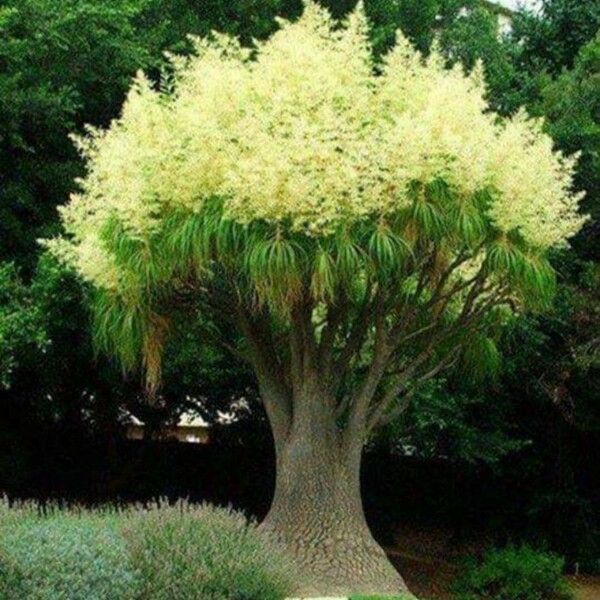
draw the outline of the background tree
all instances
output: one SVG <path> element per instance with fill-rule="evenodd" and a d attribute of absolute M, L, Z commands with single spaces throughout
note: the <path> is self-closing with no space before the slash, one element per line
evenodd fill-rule
<path fill-rule="evenodd" d="M 600 37 L 598 36 L 581 48 L 575 60 L 573 69 L 564 72 L 554 80 L 548 80 L 541 91 L 541 98 L 532 108 L 532 112 L 545 116 L 547 123 L 547 130 L 553 138 L 558 148 L 567 153 L 581 152 L 576 179 L 577 188 L 586 192 L 585 209 L 592 215 L 592 220 L 577 239 L 575 244 L 578 254 L 584 259 L 598 260 L 600 256 L 598 220 L 600 214 Z"/>
<path fill-rule="evenodd" d="M 0 387 L 6 389 L 10 388 L 14 371 L 18 368 L 21 361 L 27 361 L 28 355 L 45 351 L 47 347 L 47 338 L 42 324 L 43 320 L 38 307 L 31 296 L 30 291 L 22 282 L 14 265 L 6 263 L 0 266 Z"/>
<path fill-rule="evenodd" d="M 284 542 L 308 575 L 307 591 L 394 590 L 404 587 L 369 534 L 360 505 L 359 471 L 362 446 L 372 431 L 400 411 L 418 386 L 460 360 L 496 363 L 497 351 L 487 333 L 507 309 L 547 304 L 555 282 L 545 252 L 574 234 L 582 223 L 571 187 L 572 161 L 553 153 L 550 139 L 522 115 L 501 123 L 487 109 L 480 69 L 467 78 L 459 67 L 448 71 L 436 51 L 425 61 L 401 36 L 376 77 L 362 11 L 353 13 L 343 31 L 324 12 L 310 3 L 298 23 L 286 25 L 258 48 L 256 58 L 228 36 L 196 41 L 197 58 L 174 58 L 171 76 L 157 92 L 140 74 L 118 120 L 106 131 L 93 131 L 79 143 L 88 160 L 88 173 L 63 215 L 73 241 L 53 247 L 97 288 L 94 304 L 97 342 L 132 369 L 142 357 L 151 387 L 159 383 L 162 353 L 173 312 L 198 301 L 212 318 L 209 334 L 251 365 L 274 435 L 278 475 L 273 505 L 264 525 Z"/>
<path fill-rule="evenodd" d="M 575 58 L 581 48 L 595 37 L 600 27 L 600 7 L 597 2 L 591 2 L 584 0 L 543 0 L 540 4 L 540 10 L 519 12 L 515 13 L 513 24 L 514 30 L 513 35 L 522 45 L 521 58 L 523 65 L 528 67 L 531 74 L 542 71 L 557 75 L 565 68 L 569 69 L 573 67 Z"/>
<path fill-rule="evenodd" d="M 3 165 L 0 192 L 0 257 L 17 260 L 32 270 L 37 252 L 36 239 L 50 233 L 57 223 L 56 206 L 73 190 L 73 178 L 80 174 L 80 162 L 67 136 L 86 122 L 106 124 L 115 113 L 135 69 L 148 66 L 149 54 L 136 39 L 133 22 L 140 9 L 132 2 L 117 2 L 110 6 L 84 1 L 26 0 L 22 2 L 3 2 L 0 14 L 0 95 L 2 102 L 0 161 Z"/>

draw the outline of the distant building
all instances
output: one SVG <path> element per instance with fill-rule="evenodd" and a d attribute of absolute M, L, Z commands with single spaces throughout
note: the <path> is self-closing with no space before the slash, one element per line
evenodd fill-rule
<path fill-rule="evenodd" d="M 210 443 L 210 425 L 198 415 L 193 413 L 183 413 L 176 424 L 163 428 L 158 435 L 158 440 L 175 440 L 183 443 L 206 444 Z M 143 440 L 146 436 L 146 424 L 133 415 L 129 413 L 125 416 L 126 434 L 127 438 L 133 440 Z"/>
<path fill-rule="evenodd" d="M 172 440 L 184 443 L 207 444 L 211 443 L 211 432 L 212 424 L 203 419 L 196 411 L 190 410 L 180 415 L 176 424 L 168 425 L 153 433 L 152 439 L 161 441 Z M 247 415 L 250 411 L 250 406 L 247 398 L 241 397 L 231 402 L 227 410 L 217 410 L 214 416 L 214 424 L 220 426 L 226 426 L 237 422 L 243 415 Z M 146 424 L 137 417 L 129 412 L 124 410 L 121 415 L 121 423 L 125 426 L 126 438 L 133 440 L 142 440 L 147 438 L 148 430 Z M 186 399 L 191 402 L 200 400 L 187 395 Z"/>

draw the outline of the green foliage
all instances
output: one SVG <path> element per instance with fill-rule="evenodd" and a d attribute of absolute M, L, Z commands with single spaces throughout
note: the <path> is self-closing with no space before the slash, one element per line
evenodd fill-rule
<path fill-rule="evenodd" d="M 536 551 L 526 546 L 521 547 L 510 547 L 500 550 L 491 550 L 485 556 L 481 564 L 471 564 L 462 575 L 457 584 L 458 600 L 571 600 L 573 596 L 563 576 L 563 560 L 552 554 Z"/>
<path fill-rule="evenodd" d="M 109 508 L 86 510 L 80 508 L 62 509 L 52 505 L 42 508 L 32 503 L 10 507 L 5 499 L 0 499 L 0 600 L 138 600 L 142 599 L 217 600 L 281 600 L 293 591 L 293 568 L 278 555 L 277 548 L 257 533 L 256 526 L 239 513 L 206 505 L 195 507 L 181 503 L 173 506 L 131 507 L 117 511 Z"/>
<path fill-rule="evenodd" d="M 214 30 L 238 36 L 246 46 L 254 39 L 263 39 L 272 33 L 277 27 L 274 16 L 282 13 L 289 17 L 300 14 L 301 2 L 297 0 L 234 0 L 230 1 L 216 0 L 203 0 L 200 6 L 197 0 L 136 0 L 144 9 L 140 19 L 136 23 L 141 34 L 147 37 L 146 47 L 151 49 L 156 42 L 172 51 L 181 52 L 190 51 L 187 35 L 207 36 Z"/>
<path fill-rule="evenodd" d="M 541 405 L 550 397 L 554 399 L 555 407 L 571 425 L 584 430 L 595 431 L 600 424 L 597 406 L 600 390 L 598 379 L 600 360 L 597 338 L 600 319 L 600 272 L 597 264 L 575 259 L 571 253 L 554 258 L 565 279 L 560 287 L 551 312 L 536 316 L 523 316 L 517 320 L 506 330 L 501 344 L 506 358 L 504 387 L 509 391 L 523 384 L 523 373 L 528 372 L 527 382 L 528 396 Z"/>
<path fill-rule="evenodd" d="M 133 564 L 140 576 L 142 597 L 157 600 L 169 600 L 174 597 L 180 600 L 227 600 L 234 598 L 249 600 L 281 600 L 293 591 L 290 567 L 258 535 L 254 524 L 238 513 L 205 505 L 196 508 L 182 504 L 176 506 L 156 508 L 133 515 L 126 524 L 124 532 Z"/>
<path fill-rule="evenodd" d="M 485 275 L 493 282 L 506 281 L 511 284 L 515 300 L 531 308 L 545 308 L 553 296 L 555 288 L 554 273 L 547 260 L 515 234 L 499 239 L 495 228 L 485 213 L 481 193 L 464 203 L 443 182 L 437 181 L 425 187 L 422 194 L 415 190 L 413 205 L 382 221 L 344 225 L 322 239 L 283 231 L 279 226 L 259 222 L 240 224 L 227 218 L 220 203 L 215 201 L 201 213 L 185 219 L 177 212 L 165 217 L 164 223 L 143 243 L 110 221 L 102 234 L 117 263 L 135 285 L 135 291 L 118 294 L 110 290 L 98 290 L 91 296 L 94 318 L 95 340 L 98 348 L 118 358 L 126 371 L 135 370 L 143 356 L 150 381 L 155 380 L 161 368 L 161 357 L 169 316 L 160 312 L 179 291 L 181 281 L 190 277 L 190 272 L 211 291 L 218 287 L 220 278 L 228 285 L 233 279 L 243 295 L 255 299 L 258 306 L 266 305 L 275 315 L 285 316 L 305 285 L 316 301 L 344 296 L 351 301 L 360 300 L 369 282 L 378 281 L 392 288 L 398 280 L 409 281 L 423 265 L 431 240 L 448 253 L 463 251 L 475 252 L 476 243 L 484 248 Z M 490 339 L 482 338 L 482 352 L 472 353 L 472 358 L 481 363 L 482 371 L 498 366 L 498 356 Z"/>
<path fill-rule="evenodd" d="M 114 520 L 108 516 L 88 513 L 58 513 L 48 517 L 40 517 L 30 514 L 8 524 L 0 520 L 0 590 L 4 587 L 9 593 L 1 598 L 26 598 L 30 600 L 74 600 L 80 598 L 92 600 L 133 600 L 138 598 L 136 576 L 127 559 L 124 542 L 119 533 Z"/>
<path fill-rule="evenodd" d="M 8 553 L 0 549 L 0 599 L 5 600 L 9 600 L 12 598 L 25 598 L 25 587 L 22 574 Z"/>
<path fill-rule="evenodd" d="M 514 37 L 522 44 L 521 60 L 530 73 L 544 71 L 556 74 L 566 68 L 571 68 L 579 49 L 596 36 L 600 26 L 600 6 L 597 2 L 586 0 L 542 0 L 540 11 L 530 11 L 516 15 L 513 24 L 515 32 Z"/>
<path fill-rule="evenodd" d="M 486 6 L 474 1 L 454 3 L 469 6 L 468 10 L 446 19 L 440 34 L 441 45 L 450 63 L 461 62 L 467 70 L 471 70 L 479 59 L 483 62 L 488 88 L 488 96 L 492 107 L 501 114 L 510 114 L 516 111 L 524 102 L 522 86 L 528 85 L 519 69 L 518 60 L 520 49 L 513 39 L 499 30 L 498 16 Z"/>
<path fill-rule="evenodd" d="M 558 148 L 567 153 L 581 152 L 575 184 L 587 194 L 583 206 L 597 222 L 600 217 L 600 118 L 600 35 L 596 37 L 583 47 L 575 58 L 573 70 L 564 72 L 554 80 L 547 81 L 541 92 L 541 98 L 534 107 L 534 112 L 545 117 L 547 121 L 547 130 L 553 138 Z M 594 226 L 584 230 L 574 244 L 581 256 L 597 260 L 600 256 L 600 245 L 595 241 Z"/>
<path fill-rule="evenodd" d="M 410 448 L 411 454 L 425 458 L 435 458 L 444 457 L 456 462 L 483 464 L 499 467 L 504 456 L 512 455 L 528 446 L 528 441 L 515 434 L 507 423 L 510 406 L 507 402 L 490 401 L 477 384 L 466 390 L 458 389 L 447 382 L 436 380 L 420 389 L 405 413 L 386 428 L 381 434 L 380 443 L 386 440 L 391 449 L 401 454 Z"/>
<path fill-rule="evenodd" d="M 437 22 L 437 17 L 445 3 L 441 0 L 405 0 L 395 3 L 379 1 L 371 3 L 376 7 L 384 6 L 388 17 L 393 21 L 395 29 L 400 28 L 420 51 L 428 51 L 435 34 Z M 369 14 L 369 3 L 367 2 L 367 13 Z"/>
<path fill-rule="evenodd" d="M 87 122 L 105 125 L 115 114 L 135 69 L 149 64 L 149 54 L 138 38 L 134 23 L 143 5 L 143 1 L 121 0 L 109 4 L 80 0 L 6 0 L 0 14 L 0 104 L 4 107 L 0 121 L 0 161 L 3 173 L 3 183 L 0 192 L 0 256 L 17 260 L 31 268 L 37 253 L 36 240 L 56 229 L 56 205 L 65 201 L 73 187 L 73 178 L 81 173 L 81 163 L 67 136 Z"/>
<path fill-rule="evenodd" d="M 46 335 L 40 310 L 33 300 L 29 289 L 23 284 L 15 267 L 12 263 L 0 263 L 0 387 L 10 388 L 12 373 L 27 356 L 45 350 L 47 343 Z"/>
<path fill-rule="evenodd" d="M 469 376 L 469 380 L 473 383 L 481 382 L 486 380 L 486 378 L 495 379 L 500 371 L 502 359 L 495 340 L 487 335 L 475 332 L 470 338 L 462 358 L 462 372 Z"/>

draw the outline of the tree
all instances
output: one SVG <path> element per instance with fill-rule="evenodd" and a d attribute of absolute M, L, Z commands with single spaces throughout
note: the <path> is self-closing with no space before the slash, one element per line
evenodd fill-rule
<path fill-rule="evenodd" d="M 578 238 L 575 247 L 581 257 L 596 260 L 600 257 L 600 248 L 598 241 L 600 210 L 600 112 L 600 33 L 596 38 L 584 46 L 576 57 L 573 70 L 565 71 L 553 81 L 547 81 L 541 92 L 541 99 L 533 108 L 533 112 L 545 116 L 547 130 L 561 151 L 569 153 L 581 152 L 575 181 L 577 188 L 586 192 L 584 207 L 592 215 L 593 219 Z"/>
<path fill-rule="evenodd" d="M 564 252 L 560 260 L 554 259 L 562 279 L 558 289 L 552 310 L 539 315 L 524 314 L 519 316 L 511 327 L 504 329 L 500 345 L 506 356 L 500 384 L 490 395 L 495 406 L 508 402 L 512 405 L 512 423 L 517 435 L 530 441 L 530 447 L 504 466 L 505 476 L 515 482 L 525 482 L 519 491 L 514 508 L 506 507 L 521 522 L 520 530 L 530 540 L 542 540 L 552 550 L 566 556 L 570 563 L 578 562 L 583 570 L 593 571 L 600 544 L 596 490 L 588 475 L 595 471 L 594 458 L 598 453 L 600 418 L 600 292 L 600 270 L 597 263 L 584 262 L 572 251 Z"/>
<path fill-rule="evenodd" d="M 0 119 L 0 156 L 2 185 L 0 189 L 0 255 L 33 270 L 38 250 L 36 238 L 56 232 L 57 217 L 56 207 L 73 189 L 73 178 L 81 174 L 81 163 L 67 136 L 86 122 L 105 125 L 116 113 L 135 70 L 149 65 L 149 54 L 137 41 L 133 22 L 141 8 L 126 0 L 120 0 L 109 7 L 85 0 L 25 0 L 21 1 L 7 0 L 0 10 L 0 101 L 4 107 Z"/>
<path fill-rule="evenodd" d="M 438 379 L 430 382 L 415 394 L 413 400 L 399 417 L 382 429 L 374 441 L 374 445 L 383 445 L 396 454 L 405 455 L 409 447 L 411 456 L 434 460 L 444 459 L 455 464 L 485 466 L 496 469 L 507 455 L 513 456 L 528 445 L 528 440 L 513 434 L 509 417 L 510 402 L 505 398 L 488 401 L 494 390 L 482 385 L 482 381 L 469 378 L 458 369 L 450 381 Z M 460 389 L 462 382 L 467 382 L 462 387 L 471 389 Z M 462 379 L 460 383 L 451 380 Z"/>
<path fill-rule="evenodd" d="M 543 70 L 555 75 L 560 73 L 562 69 L 572 67 L 580 48 L 595 37 L 600 27 L 600 6 L 597 2 L 586 0 L 542 0 L 540 11 L 518 11 L 513 19 L 514 37 L 522 46 L 521 59 L 523 68 L 533 74 Z"/>
<path fill-rule="evenodd" d="M 13 372 L 24 357 L 45 350 L 47 343 L 47 338 L 39 308 L 33 301 L 29 290 L 22 282 L 15 267 L 12 263 L 1 263 L 0 268 L 0 389 L 7 389 L 11 387 Z"/>
<path fill-rule="evenodd" d="M 511 36 L 501 31 L 498 16 L 485 5 L 474 5 L 467 11 L 454 16 L 445 23 L 440 35 L 440 40 L 444 53 L 452 63 L 460 61 L 466 68 L 472 69 L 479 60 L 483 61 L 488 89 L 488 99 L 492 108 L 503 115 L 514 114 L 526 99 L 522 89 L 527 86 L 524 75 L 517 67 L 521 47 L 516 44 Z"/>
<path fill-rule="evenodd" d="M 172 313 L 200 302 L 212 325 L 206 333 L 252 366 L 273 433 L 277 464 L 277 483 L 272 506 L 262 528 L 280 538 L 306 575 L 306 592 L 396 591 L 405 587 L 371 536 L 361 508 L 359 477 L 362 448 L 372 431 L 396 416 L 418 387 L 461 359 L 495 362 L 498 358 L 487 328 L 496 325 L 506 311 L 546 304 L 555 281 L 545 252 L 577 232 L 584 220 L 576 213 L 580 197 L 571 193 L 573 161 L 553 152 L 551 140 L 524 113 L 503 122 L 487 109 L 480 68 L 466 77 L 459 66 L 449 71 L 436 51 L 425 61 L 399 33 L 395 48 L 374 68 L 362 9 L 355 11 L 341 30 L 322 9 L 309 2 L 302 17 L 250 51 L 222 34 L 196 41 L 197 57 L 174 58 L 169 76 L 158 91 L 140 73 L 119 118 L 106 131 L 93 130 L 78 143 L 87 160 L 87 174 L 62 214 L 69 239 L 52 242 L 54 252 L 73 265 L 96 288 L 93 304 L 97 343 L 132 369 L 142 360 L 150 387 L 157 386 Z"/>

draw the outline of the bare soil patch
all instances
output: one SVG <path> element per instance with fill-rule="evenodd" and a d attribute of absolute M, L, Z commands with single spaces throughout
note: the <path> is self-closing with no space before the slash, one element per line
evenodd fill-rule
<path fill-rule="evenodd" d="M 600 600 L 600 577 L 582 576 L 574 576 L 572 577 L 568 577 L 575 591 L 577 600 Z"/>

